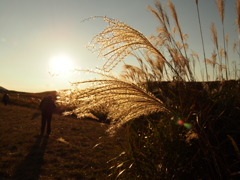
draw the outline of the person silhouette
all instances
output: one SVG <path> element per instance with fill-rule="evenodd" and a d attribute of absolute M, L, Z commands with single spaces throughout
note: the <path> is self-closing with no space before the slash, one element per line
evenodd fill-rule
<path fill-rule="evenodd" d="M 40 103 L 39 107 L 42 112 L 41 125 L 41 135 L 40 133 L 41 137 L 44 133 L 46 124 L 47 124 L 47 135 L 49 136 L 51 132 L 51 124 L 52 116 L 53 112 L 56 107 L 56 106 L 52 98 L 52 96 L 48 96 L 44 97 Z"/>
<path fill-rule="evenodd" d="M 2 100 L 5 106 L 8 104 L 9 100 L 10 99 L 8 94 L 6 93 L 4 93 Z"/>

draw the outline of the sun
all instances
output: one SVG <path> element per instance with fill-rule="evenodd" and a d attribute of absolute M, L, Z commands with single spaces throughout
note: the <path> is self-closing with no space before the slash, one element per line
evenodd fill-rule
<path fill-rule="evenodd" d="M 50 57 L 50 66 L 52 71 L 55 72 L 65 72 L 71 70 L 73 65 L 72 62 L 71 58 L 69 56 L 65 55 L 59 55 L 55 56 L 54 55 L 51 59 Z"/>

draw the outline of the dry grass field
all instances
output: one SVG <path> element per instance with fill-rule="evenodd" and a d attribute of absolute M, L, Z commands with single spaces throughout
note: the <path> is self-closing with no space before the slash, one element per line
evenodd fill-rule
<path fill-rule="evenodd" d="M 240 81 L 239 58 L 233 59 L 227 54 L 230 47 L 224 28 L 224 0 L 215 0 L 222 24 L 222 29 L 218 30 L 223 36 L 221 40 L 217 38 L 217 31 L 213 22 L 208 32 L 212 34 L 213 44 L 212 57 L 205 57 L 204 43 L 202 40 L 203 55 L 190 50 L 195 47 L 188 47 L 187 36 L 181 29 L 174 4 L 170 1 L 164 6 L 157 0 L 155 4 L 156 8 L 147 7 L 149 11 L 157 18 L 159 25 L 156 29 L 157 34 L 148 38 L 139 31 L 121 21 L 104 16 L 95 18 L 101 18 L 107 23 L 107 27 L 92 39 L 87 48 L 106 60 L 102 68 L 94 70 L 76 68 L 76 72 L 99 74 L 100 79 L 93 79 L 72 83 L 73 88 L 56 92 L 48 92 L 33 94 L 14 92 L 9 92 L 12 105 L 6 106 L 0 105 L 0 180 L 49 180 L 102 180 L 121 179 L 126 180 L 143 179 L 210 180 L 240 180 Z M 51 137 L 39 137 L 40 125 L 40 117 L 37 109 L 41 97 L 48 95 L 58 96 L 58 113 L 53 116 Z M 237 19 L 236 24 L 237 34 L 233 35 L 237 41 L 232 44 L 234 53 L 240 54 L 240 2 L 236 0 Z M 119 77 L 112 76 L 112 71 L 122 60 L 124 65 Z M 96 117 L 99 121 L 85 119 L 67 118 L 58 114 L 67 110 L 64 114 L 80 117 Z M 138 64 L 134 65 L 123 62 L 128 55 L 136 58 Z M 198 17 L 201 39 L 203 40 L 198 1 L 195 0 Z M 114 132 L 118 130 L 113 138 L 106 132 Z M 105 123 L 99 123 L 109 121 L 111 126 Z M 85 20 L 95 19 L 94 17 Z"/>
<path fill-rule="evenodd" d="M 88 120 L 82 120 L 64 117 L 59 115 L 54 115 L 52 121 L 52 133 L 50 137 L 44 136 L 39 138 L 40 124 L 41 116 L 35 116 L 40 111 L 33 109 L 12 105 L 4 106 L 1 102 L 0 107 L 0 179 L 5 180 L 10 179 L 33 180 L 37 179 L 41 180 L 56 179 L 60 180 L 65 179 L 109 179 L 106 177 L 109 173 L 109 166 L 108 161 L 117 156 L 123 151 L 125 144 L 123 133 L 117 137 L 110 137 L 106 132 L 108 125 L 94 121 Z"/>

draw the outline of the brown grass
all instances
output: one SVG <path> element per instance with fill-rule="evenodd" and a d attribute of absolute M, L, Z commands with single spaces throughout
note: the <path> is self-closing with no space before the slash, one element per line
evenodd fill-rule
<path fill-rule="evenodd" d="M 224 1 L 222 0 L 215 0 L 217 5 L 217 6 L 220 16 L 222 23 L 224 20 L 224 9 L 225 11 L 224 6 Z"/>
<path fill-rule="evenodd" d="M 239 0 L 236 0 L 236 17 L 237 15 L 236 23 L 238 27 L 238 31 L 239 31 L 240 23 L 240 4 Z"/>
<path fill-rule="evenodd" d="M 52 134 L 49 138 L 45 137 L 41 138 L 37 136 L 40 130 L 40 116 L 36 117 L 32 120 L 33 114 L 38 113 L 36 110 L 12 105 L 6 106 L 0 105 L 0 115 L 1 119 L 0 128 L 0 180 L 15 179 L 37 179 L 41 180 L 54 179 L 105 179 L 109 171 L 107 167 L 110 165 L 105 163 L 120 154 L 122 150 L 124 135 L 122 134 L 115 138 L 110 138 L 106 132 L 108 125 L 93 121 L 87 120 L 82 120 L 64 117 L 57 115 L 53 115 L 52 126 Z"/>

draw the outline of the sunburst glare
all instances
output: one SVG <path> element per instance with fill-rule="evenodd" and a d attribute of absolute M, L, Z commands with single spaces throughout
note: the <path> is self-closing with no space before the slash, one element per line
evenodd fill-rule
<path fill-rule="evenodd" d="M 71 58 L 67 55 L 63 54 L 59 54 L 59 55 L 54 56 L 50 58 L 50 71 L 52 71 L 54 73 L 61 73 L 66 72 L 73 69 L 73 63 Z"/>

